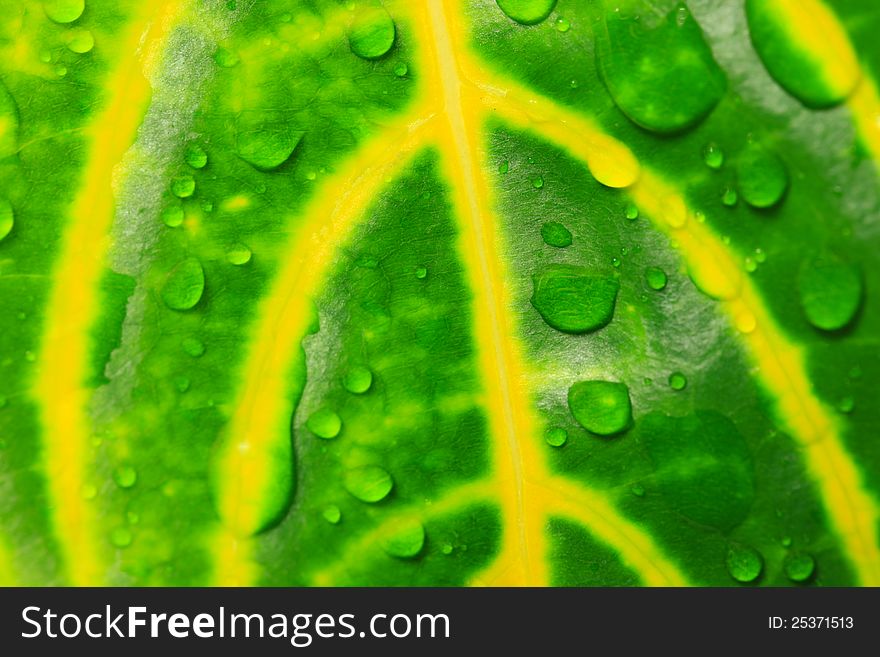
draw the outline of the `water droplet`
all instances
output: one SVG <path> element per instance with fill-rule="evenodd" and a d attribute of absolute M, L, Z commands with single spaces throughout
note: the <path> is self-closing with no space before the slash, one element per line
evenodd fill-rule
<path fill-rule="evenodd" d="M 235 66 L 239 61 L 238 54 L 223 47 L 218 47 L 214 55 L 214 61 L 220 66 L 224 68 L 230 68 Z"/>
<path fill-rule="evenodd" d="M 195 258 L 189 257 L 177 264 L 169 273 L 161 292 L 162 299 L 169 308 L 181 311 L 191 309 L 201 300 L 205 286 L 205 280 L 204 271 L 200 262 Z"/>
<path fill-rule="evenodd" d="M 501 174 L 505 174 L 508 172 L 509 168 L 509 163 L 506 159 L 505 161 L 501 162 L 498 167 L 498 172 Z"/>
<path fill-rule="evenodd" d="M 843 413 L 850 413 L 854 410 L 855 404 L 854 399 L 850 396 L 845 396 L 838 402 L 837 407 L 838 410 Z"/>
<path fill-rule="evenodd" d="M 415 270 L 415 275 L 417 279 L 425 279 L 427 275 L 428 271 L 425 266 L 418 266 Z"/>
<path fill-rule="evenodd" d="M 0 241 L 6 238 L 12 230 L 15 222 L 14 211 L 10 203 L 4 199 L 0 199 Z M 0 122 L 0 132 L 2 132 L 2 122 Z M 0 135 L 0 141 L 2 141 L 2 135 Z"/>
<path fill-rule="evenodd" d="M 187 174 L 177 176 L 172 180 L 171 189 L 172 193 L 177 197 L 182 199 L 192 196 L 195 191 L 196 184 L 193 176 Z"/>
<path fill-rule="evenodd" d="M 757 270 L 757 262 L 752 257 L 748 256 L 744 260 L 744 267 L 747 272 L 752 273 Z"/>
<path fill-rule="evenodd" d="M 781 543 L 783 547 L 789 547 L 792 545 L 792 541 L 791 537 L 787 536 L 786 536 L 781 539 Z"/>
<path fill-rule="evenodd" d="M 354 20 L 348 36 L 349 44 L 353 53 L 359 57 L 369 60 L 378 59 L 387 53 L 394 44 L 396 35 L 395 24 L 389 15 L 382 7 L 363 7 Z"/>
<path fill-rule="evenodd" d="M 532 180 L 532 184 L 535 189 L 539 189 L 543 188 L 544 184 L 544 181 L 542 177 L 538 176 Z"/>
<path fill-rule="evenodd" d="M 329 505 L 323 509 L 322 513 L 322 517 L 329 523 L 334 525 L 339 523 L 342 515 L 339 507 L 335 505 Z"/>
<path fill-rule="evenodd" d="M 85 7 L 85 0 L 44 0 L 43 5 L 46 15 L 53 21 L 60 24 L 65 24 L 75 22 L 82 14 Z"/>
<path fill-rule="evenodd" d="M 26 350 L 24 356 L 26 361 L 32 363 L 36 361 L 36 355 L 33 351 L 29 350 Z"/>
<path fill-rule="evenodd" d="M 198 144 L 193 142 L 188 144 L 185 151 L 185 162 L 191 167 L 195 169 L 203 169 L 207 164 L 208 160 L 208 156 L 204 149 Z"/>
<path fill-rule="evenodd" d="M 239 266 L 246 264 L 251 260 L 252 254 L 251 250 L 246 245 L 239 243 L 233 245 L 227 250 L 226 257 L 228 262 L 234 265 Z"/>
<path fill-rule="evenodd" d="M 122 528 L 117 528 L 112 531 L 110 538 L 112 545 L 118 548 L 126 548 L 132 543 L 133 537 L 131 532 L 128 528 L 120 527 Z"/>
<path fill-rule="evenodd" d="M 558 330 L 569 333 L 583 333 L 594 331 L 607 325 L 613 317 L 619 285 L 616 279 L 610 276 L 595 275 L 585 268 L 570 265 L 557 264 L 549 266 L 543 271 L 532 276 L 534 290 L 531 302 L 547 324 Z"/>
<path fill-rule="evenodd" d="M 687 380 L 684 374 L 680 372 L 674 372 L 669 376 L 668 381 L 669 386 L 674 390 L 679 391 L 684 389 L 687 384 Z"/>
<path fill-rule="evenodd" d="M 551 221 L 543 224 L 541 230 L 541 235 L 545 243 L 556 248 L 564 248 L 572 245 L 572 234 L 561 222 Z"/>
<path fill-rule="evenodd" d="M 569 31 L 570 27 L 569 21 L 562 17 L 558 17 L 556 21 L 555 26 L 557 30 L 562 33 Z"/>
<path fill-rule="evenodd" d="M 781 1 L 747 0 L 746 12 L 751 40 L 766 69 L 776 82 L 805 105 L 812 108 L 826 108 L 840 103 L 853 92 L 861 77 L 859 61 L 845 30 L 826 3 L 814 0 Z M 801 38 L 809 33 L 815 38 Z"/>
<path fill-rule="evenodd" d="M 737 204 L 738 200 L 738 195 L 736 191 L 733 187 L 727 186 L 722 191 L 721 200 L 722 204 L 728 207 L 733 207 Z"/>
<path fill-rule="evenodd" d="M 68 32 L 65 37 L 67 48 L 72 52 L 79 54 L 84 54 L 89 52 L 94 48 L 95 42 L 94 37 L 90 31 L 85 29 L 73 29 Z"/>
<path fill-rule="evenodd" d="M 337 413 L 329 409 L 323 408 L 313 413 L 307 420 L 306 425 L 310 431 L 320 438 L 327 439 L 332 439 L 338 436 L 342 427 L 342 423 L 341 419 Z"/>
<path fill-rule="evenodd" d="M 720 169 L 723 163 L 724 159 L 723 151 L 715 143 L 711 142 L 703 148 L 703 158 L 705 165 L 714 170 Z"/>
<path fill-rule="evenodd" d="M 185 215 L 183 207 L 179 205 L 173 205 L 165 208 L 161 214 L 161 219 L 166 226 L 173 228 L 178 227 L 183 223 Z"/>
<path fill-rule="evenodd" d="M 343 479 L 343 485 L 350 494 L 361 501 L 369 503 L 379 502 L 389 495 L 393 487 L 393 480 L 390 474 L 379 466 L 370 465 L 352 469 L 346 472 Z"/>
<path fill-rule="evenodd" d="M 613 267 L 618 268 L 620 267 L 621 263 L 621 259 L 615 256 L 616 257 L 612 257 L 612 259 L 611 263 Z"/>
<path fill-rule="evenodd" d="M 293 129 L 283 117 L 274 117 L 265 117 L 263 121 L 254 119 L 242 120 L 236 127 L 236 151 L 239 157 L 261 171 L 271 171 L 277 169 L 289 159 L 301 141 L 304 133 Z"/>
<path fill-rule="evenodd" d="M 862 303 L 863 291 L 862 276 L 857 268 L 831 254 L 820 254 L 804 261 L 800 268 L 798 279 L 798 289 L 801 305 L 807 318 L 812 325 L 821 330 L 830 331 L 838 330 L 848 325 L 855 317 Z"/>
<path fill-rule="evenodd" d="M 767 257 L 765 252 L 760 248 L 756 248 L 754 252 L 754 257 L 757 263 L 762 264 L 766 261 Z"/>
<path fill-rule="evenodd" d="M 98 490 L 96 486 L 92 484 L 85 484 L 81 490 L 81 494 L 82 498 L 86 500 L 90 500 L 95 499 L 98 493 Z"/>
<path fill-rule="evenodd" d="M 628 428 L 632 420 L 631 405 L 627 386 L 622 383 L 603 381 L 581 381 L 572 385 L 568 392 L 568 404 L 574 418 L 585 428 L 593 433 L 604 436 L 614 435 Z"/>
<path fill-rule="evenodd" d="M 556 4 L 556 0 L 496 0 L 497 5 L 506 16 L 518 23 L 525 25 L 534 25 L 543 21 L 549 16 Z"/>
<path fill-rule="evenodd" d="M 137 472 L 131 465 L 122 465 L 115 470 L 113 474 L 114 480 L 119 487 L 125 489 L 133 487 L 137 480 Z"/>
<path fill-rule="evenodd" d="M 788 555 L 785 559 L 783 567 L 786 575 L 793 582 L 801 583 L 810 579 L 814 572 L 815 568 L 815 559 L 809 554 L 801 552 L 797 552 Z"/>
<path fill-rule="evenodd" d="M 756 208 L 767 208 L 771 207 L 779 202 L 787 189 L 789 180 L 787 170 L 781 159 L 775 154 L 753 142 L 743 151 L 737 159 L 737 186 L 740 194 L 747 203 Z"/>
<path fill-rule="evenodd" d="M 749 334 L 755 330 L 757 324 L 755 315 L 751 311 L 744 309 L 736 314 L 735 321 L 735 326 L 740 333 Z"/>
<path fill-rule="evenodd" d="M 191 383 L 189 379 L 184 376 L 176 376 L 174 379 L 174 384 L 179 393 L 185 393 L 189 390 Z"/>
<path fill-rule="evenodd" d="M 681 6 L 659 21 L 642 20 L 628 11 L 603 11 L 604 25 L 596 30 L 597 59 L 601 76 L 615 103 L 626 116 L 639 126 L 658 133 L 669 134 L 691 127 L 707 116 L 724 94 L 726 86 L 725 77 L 715 61 L 696 20 L 689 16 L 685 7 Z"/>
<path fill-rule="evenodd" d="M 368 391 L 372 385 L 373 377 L 371 370 L 364 366 L 357 365 L 350 368 L 343 378 L 343 385 L 345 389 L 354 394 L 362 394 Z"/>
<path fill-rule="evenodd" d="M 187 337 L 182 342 L 182 347 L 185 353 L 194 358 L 201 357 L 205 352 L 205 346 L 203 342 L 197 338 L 193 337 Z"/>
<path fill-rule="evenodd" d="M 550 446 L 557 447 L 561 447 L 567 442 L 568 436 L 567 431 L 564 429 L 559 427 L 555 427 L 549 429 L 545 434 L 545 440 Z"/>
<path fill-rule="evenodd" d="M 629 203 L 625 209 L 625 217 L 630 220 L 636 220 L 639 216 L 639 212 L 638 208 L 635 204 Z"/>
<path fill-rule="evenodd" d="M 665 272 L 658 267 L 652 267 L 654 266 L 646 268 L 645 273 L 646 280 L 650 288 L 659 291 L 664 289 L 667 284 L 667 276 Z"/>
<path fill-rule="evenodd" d="M 453 545 L 448 543 L 444 543 L 441 548 L 441 552 L 445 555 L 450 555 L 453 551 Z"/>
<path fill-rule="evenodd" d="M 408 67 L 406 63 L 400 62 L 395 66 L 394 70 L 394 74 L 398 77 L 404 77 L 408 72 Z"/>
<path fill-rule="evenodd" d="M 635 484 L 630 489 L 633 495 L 639 497 L 643 497 L 645 494 L 645 490 L 643 486 L 639 484 Z"/>
<path fill-rule="evenodd" d="M 423 525 L 417 521 L 411 520 L 397 522 L 379 541 L 384 551 L 391 556 L 399 558 L 412 558 L 416 556 L 422 551 L 425 541 L 425 531 Z"/>
<path fill-rule="evenodd" d="M 727 554 L 726 561 L 727 570 L 732 578 L 738 582 L 747 583 L 755 581 L 760 575 L 763 569 L 763 559 L 759 552 L 751 547 L 743 545 L 731 546 Z"/>
<path fill-rule="evenodd" d="M 66 76 L 67 72 L 67 67 L 63 65 L 59 65 L 55 68 L 55 72 L 59 77 L 63 77 Z"/>

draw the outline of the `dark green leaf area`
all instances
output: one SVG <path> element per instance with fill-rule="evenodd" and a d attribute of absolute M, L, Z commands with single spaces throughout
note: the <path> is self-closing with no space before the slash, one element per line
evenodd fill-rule
<path fill-rule="evenodd" d="M 622 563 L 615 552 L 605 544 L 593 538 L 583 526 L 560 518 L 552 518 L 548 524 L 548 531 L 550 546 L 549 562 L 551 566 L 551 586 L 637 586 L 641 584 L 639 577 Z"/>

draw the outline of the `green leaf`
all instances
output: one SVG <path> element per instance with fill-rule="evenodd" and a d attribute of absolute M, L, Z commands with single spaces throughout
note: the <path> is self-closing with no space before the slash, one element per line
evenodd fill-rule
<path fill-rule="evenodd" d="M 880 452 L 877 448 L 880 335 L 880 177 L 877 15 L 871 0 L 579 2 L 573 0 L 156 2 L 13 2 L 0 25 L 0 585 L 880 585 Z"/>

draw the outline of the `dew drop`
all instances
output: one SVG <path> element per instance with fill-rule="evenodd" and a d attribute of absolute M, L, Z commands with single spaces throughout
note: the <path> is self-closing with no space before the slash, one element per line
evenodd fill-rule
<path fill-rule="evenodd" d="M 423 266 L 417 266 L 414 273 L 416 278 L 421 280 L 426 278 L 428 272 L 427 267 Z"/>
<path fill-rule="evenodd" d="M 362 9 L 358 14 L 353 23 L 348 36 L 349 44 L 353 53 L 359 57 L 369 60 L 378 59 L 387 53 L 394 44 L 396 35 L 395 24 L 387 12 L 382 7 L 368 7 Z"/>
<path fill-rule="evenodd" d="M 186 354 L 193 358 L 200 358 L 205 352 L 205 346 L 203 342 L 197 338 L 193 337 L 187 337 L 182 342 L 182 348 Z"/>
<path fill-rule="evenodd" d="M 178 227 L 183 223 L 185 215 L 183 207 L 179 205 L 173 205 L 165 208 L 161 213 L 161 219 L 166 226 L 173 228 Z"/>
<path fill-rule="evenodd" d="M 626 206 L 625 211 L 625 217 L 629 220 L 636 220 L 639 216 L 639 212 L 638 207 L 634 204 L 631 203 Z"/>
<path fill-rule="evenodd" d="M 174 384 L 179 393 L 186 393 L 190 388 L 191 383 L 188 377 L 182 376 L 178 376 L 174 378 Z"/>
<path fill-rule="evenodd" d="M 323 509 L 322 513 L 322 517 L 329 523 L 334 525 L 339 523 L 342 515 L 339 507 L 335 505 L 329 505 Z"/>
<path fill-rule="evenodd" d="M 815 559 L 809 554 L 801 552 L 797 552 L 788 555 L 785 559 L 783 566 L 786 576 L 793 582 L 801 583 L 809 580 L 815 570 Z"/>
<path fill-rule="evenodd" d="M 667 276 L 665 272 L 658 267 L 652 267 L 654 266 L 646 268 L 645 273 L 645 278 L 650 288 L 657 291 L 663 290 L 667 284 Z"/>
<path fill-rule="evenodd" d="M 84 54 L 89 52 L 94 48 L 95 42 L 94 37 L 90 31 L 85 29 L 74 29 L 69 32 L 65 38 L 68 49 L 72 52 L 79 54 Z"/>
<path fill-rule="evenodd" d="M 228 262 L 234 265 L 239 266 L 247 264 L 252 259 L 252 252 L 245 244 L 238 243 L 231 246 L 226 253 L 226 257 Z"/>
<path fill-rule="evenodd" d="M 196 185 L 193 176 L 187 174 L 177 176 L 172 180 L 171 189 L 172 193 L 177 197 L 182 199 L 190 197 L 194 194 Z"/>
<path fill-rule="evenodd" d="M 393 480 L 390 474 L 380 466 L 369 465 L 348 470 L 343 476 L 343 484 L 346 490 L 358 500 L 369 503 L 379 502 L 388 496 L 393 487 Z"/>
<path fill-rule="evenodd" d="M 558 248 L 564 248 L 572 245 L 572 234 L 561 222 L 551 221 L 543 224 L 541 228 L 541 236 L 546 244 Z"/>
<path fill-rule="evenodd" d="M 632 419 L 631 404 L 627 386 L 622 383 L 596 380 L 576 382 L 568 391 L 568 404 L 574 418 L 585 428 L 593 433 L 604 436 L 614 435 L 628 428 Z"/>
<path fill-rule="evenodd" d="M 346 373 L 343 378 L 343 385 L 345 389 L 354 394 L 362 394 L 367 392 L 372 385 L 373 377 L 371 370 L 367 367 L 358 365 L 351 368 Z"/>
<path fill-rule="evenodd" d="M 447 555 L 451 554 L 453 551 L 453 545 L 448 543 L 444 543 L 441 548 L 441 550 L 442 554 Z"/>
<path fill-rule="evenodd" d="M 509 163 L 506 159 L 505 161 L 501 162 L 498 167 L 498 172 L 501 174 L 505 174 L 508 172 L 509 168 Z"/>
<path fill-rule="evenodd" d="M 545 434 L 545 440 L 548 445 L 555 447 L 561 447 L 567 442 L 568 436 L 567 431 L 564 429 L 559 427 L 555 427 L 547 430 Z"/>
<path fill-rule="evenodd" d="M 801 306 L 809 322 L 817 328 L 826 331 L 838 330 L 848 325 L 855 317 L 862 303 L 863 291 L 862 276 L 857 268 L 831 254 L 821 254 L 804 261 L 801 266 L 798 277 L 798 289 Z"/>
<path fill-rule="evenodd" d="M 417 521 L 411 520 L 397 522 L 385 535 L 380 538 L 380 543 L 384 551 L 391 556 L 399 558 L 412 558 L 417 556 L 423 549 L 426 537 L 423 525 Z"/>
<path fill-rule="evenodd" d="M 786 536 L 781 539 L 781 543 L 783 547 L 789 547 L 792 545 L 792 541 L 791 537 L 787 536 Z"/>
<path fill-rule="evenodd" d="M 837 405 L 837 409 L 841 412 L 846 414 L 850 413 L 854 410 L 855 406 L 854 399 L 850 396 L 846 396 L 841 398 Z"/>
<path fill-rule="evenodd" d="M 119 487 L 125 489 L 133 487 L 137 480 L 137 472 L 131 465 L 123 465 L 116 469 L 113 474 L 114 480 Z"/>
<path fill-rule="evenodd" d="M 616 279 L 610 276 L 595 275 L 586 269 L 572 265 L 554 264 L 533 276 L 533 286 L 534 290 L 531 302 L 547 324 L 558 330 L 569 333 L 583 333 L 594 331 L 607 325 L 613 317 L 619 285 Z"/>
<path fill-rule="evenodd" d="M 14 211 L 10 203 L 4 199 L 0 199 L 0 241 L 6 238 L 12 230 L 15 222 Z M 0 131 L 2 131 L 2 123 L 0 123 Z"/>
<path fill-rule="evenodd" d="M 569 31 L 570 27 L 570 22 L 563 17 L 559 17 L 556 21 L 555 26 L 557 30 L 562 33 Z"/>
<path fill-rule="evenodd" d="M 133 537 L 131 531 L 123 527 L 114 529 L 111 533 L 110 540 L 113 546 L 120 548 L 126 548 L 132 543 Z"/>
<path fill-rule="evenodd" d="M 741 545 L 731 546 L 727 554 L 726 561 L 727 569 L 731 577 L 738 582 L 747 583 L 755 581 L 760 575 L 763 569 L 763 559 L 759 552 L 752 547 Z"/>
<path fill-rule="evenodd" d="M 236 151 L 239 157 L 261 171 L 271 171 L 277 169 L 289 159 L 301 141 L 304 133 L 291 128 L 288 122 L 282 119 L 277 120 L 267 118 L 263 121 L 253 120 L 242 122 L 236 127 Z"/>
<path fill-rule="evenodd" d="M 621 263 L 621 259 L 615 256 L 616 257 L 612 257 L 612 259 L 611 263 L 613 267 L 618 268 L 620 267 Z"/>
<path fill-rule="evenodd" d="M 306 423 L 307 428 L 318 437 L 325 439 L 332 439 L 338 436 L 342 427 L 342 423 L 341 419 L 337 413 L 329 409 L 323 408 L 313 413 L 308 419 Z"/>
<path fill-rule="evenodd" d="M 736 191 L 733 187 L 728 186 L 723 189 L 721 196 L 721 203 L 727 207 L 733 207 L 737 204 L 738 200 L 738 195 Z"/>
<path fill-rule="evenodd" d="M 740 333 L 747 334 L 751 334 L 755 329 L 757 325 L 757 321 L 755 316 L 750 310 L 742 310 L 735 316 L 735 324 L 736 328 Z"/>
<path fill-rule="evenodd" d="M 752 143 L 741 153 L 737 160 L 737 185 L 739 193 L 748 204 L 756 208 L 768 208 L 777 204 L 782 198 L 789 184 L 787 169 L 781 159 L 775 154 L 756 144 Z"/>
<path fill-rule="evenodd" d="M 395 66 L 394 70 L 394 74 L 398 77 L 403 78 L 408 72 L 408 66 L 405 62 L 400 62 Z"/>
<path fill-rule="evenodd" d="M 766 261 L 767 257 L 765 252 L 760 248 L 756 248 L 754 252 L 754 258 L 757 263 L 762 264 Z"/>
<path fill-rule="evenodd" d="M 504 14 L 514 21 L 523 25 L 534 25 L 543 21 L 550 15 L 556 4 L 556 0 L 495 0 L 498 6 Z"/>
<path fill-rule="evenodd" d="M 200 262 L 195 258 L 190 257 L 177 264 L 169 273 L 161 292 L 162 299 L 169 308 L 181 311 L 191 309 L 201 300 L 205 286 L 204 271 Z"/>
<path fill-rule="evenodd" d="M 757 263 L 755 259 L 749 256 L 744 259 L 744 266 L 745 270 L 749 273 L 754 273 L 757 269 Z"/>
<path fill-rule="evenodd" d="M 720 169 L 724 161 L 723 151 L 715 143 L 711 142 L 703 148 L 703 158 L 705 165 L 714 170 Z"/>
<path fill-rule="evenodd" d="M 535 189 L 539 189 L 543 188 L 544 184 L 544 181 L 542 177 L 538 176 L 532 180 L 532 184 Z"/>
<path fill-rule="evenodd" d="M 208 160 L 208 156 L 204 149 L 197 143 L 191 143 L 187 145 L 185 152 L 185 162 L 191 167 L 195 169 L 203 169 L 207 164 Z"/>
<path fill-rule="evenodd" d="M 632 494 L 638 497 L 643 497 L 645 494 L 645 490 L 643 486 L 639 484 L 634 484 L 630 489 Z"/>
<path fill-rule="evenodd" d="M 674 390 L 679 391 L 684 389 L 687 384 L 687 380 L 684 374 L 680 372 L 674 372 L 669 376 L 668 381 L 669 386 Z"/>
<path fill-rule="evenodd" d="M 83 14 L 85 7 L 85 0 L 44 0 L 43 5 L 46 15 L 53 21 L 60 24 L 65 24 L 74 22 Z"/>

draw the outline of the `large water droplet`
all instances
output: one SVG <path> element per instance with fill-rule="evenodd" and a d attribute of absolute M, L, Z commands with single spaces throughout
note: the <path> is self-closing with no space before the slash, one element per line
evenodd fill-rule
<path fill-rule="evenodd" d="M 607 436 L 616 434 L 628 428 L 631 422 L 631 405 L 627 386 L 622 383 L 603 381 L 584 381 L 573 384 L 568 392 L 568 404 L 572 414 L 583 427 L 595 434 Z"/>
<path fill-rule="evenodd" d="M 550 15 L 556 4 L 556 0 L 496 0 L 497 5 L 501 9 L 503 13 L 516 22 L 525 25 L 534 25 L 543 21 Z"/>
<path fill-rule="evenodd" d="M 195 169 L 203 169 L 207 164 L 208 160 L 208 156 L 204 149 L 199 144 L 192 142 L 187 145 L 185 152 L 185 162 L 191 167 Z"/>
<path fill-rule="evenodd" d="M 194 194 L 196 185 L 194 178 L 188 174 L 184 174 L 173 178 L 171 186 L 171 190 L 174 195 L 181 199 L 190 197 Z"/>
<path fill-rule="evenodd" d="M 178 227 L 184 222 L 185 215 L 183 207 L 179 205 L 173 205 L 167 207 L 162 211 L 161 216 L 163 223 L 167 226 L 173 228 Z"/>
<path fill-rule="evenodd" d="M 675 372 L 669 375 L 668 382 L 669 386 L 674 390 L 679 391 L 684 389 L 687 384 L 687 380 L 684 374 L 680 372 Z"/>
<path fill-rule="evenodd" d="M 731 546 L 727 554 L 726 561 L 727 570 L 732 578 L 739 582 L 746 583 L 755 581 L 760 575 L 763 569 L 763 559 L 759 552 L 750 546 L 740 545 Z"/>
<path fill-rule="evenodd" d="M 799 552 L 795 552 L 787 556 L 784 562 L 784 570 L 786 575 L 791 581 L 799 583 L 805 582 L 813 575 L 815 568 L 815 560 L 810 554 Z"/>
<path fill-rule="evenodd" d="M 753 143 L 748 145 L 738 158 L 737 163 L 737 186 L 742 197 L 749 205 L 758 208 L 768 208 L 778 203 L 784 194 L 788 186 L 788 174 L 785 165 L 778 156 L 766 149 Z"/>
<path fill-rule="evenodd" d="M 619 285 L 616 279 L 610 276 L 597 275 L 584 268 L 570 265 L 557 264 L 548 266 L 544 271 L 533 276 L 534 293 L 530 301 L 547 323 L 558 330 L 570 333 L 583 333 L 596 330 L 608 324 L 613 316 Z"/>
<path fill-rule="evenodd" d="M 645 277 L 648 284 L 653 290 L 661 291 L 667 286 L 667 276 L 665 272 L 658 267 L 648 267 L 645 271 Z"/>
<path fill-rule="evenodd" d="M 821 108 L 833 106 L 843 101 L 856 88 L 861 76 L 858 58 L 844 29 L 827 4 L 818 0 L 746 0 L 746 12 L 751 40 L 763 63 L 772 77 L 784 88 L 808 107 Z"/>
<path fill-rule="evenodd" d="M 354 394 L 362 394 L 367 392 L 371 388 L 373 377 L 371 370 L 367 367 L 358 365 L 350 368 L 343 378 L 343 385 L 345 389 Z"/>
<path fill-rule="evenodd" d="M 196 258 L 191 257 L 182 261 L 170 271 L 161 292 L 162 299 L 169 308 L 176 310 L 187 310 L 192 308 L 201 300 L 205 286 L 205 280 L 204 271 L 201 264 Z"/>
<path fill-rule="evenodd" d="M 543 224 L 541 231 L 542 238 L 546 244 L 558 248 L 564 248 L 572 245 L 572 234 L 561 222 L 551 221 Z"/>
<path fill-rule="evenodd" d="M 547 430 L 544 437 L 548 445 L 555 447 L 562 447 L 567 441 L 568 435 L 566 430 L 560 427 L 555 427 Z"/>
<path fill-rule="evenodd" d="M 308 418 L 306 425 L 310 431 L 320 438 L 328 439 L 332 439 L 339 435 L 342 427 L 342 423 L 341 419 L 337 413 L 329 409 L 324 408 L 317 411 Z"/>
<path fill-rule="evenodd" d="M 861 305 L 863 295 L 862 278 L 857 268 L 831 254 L 822 254 L 806 260 L 801 266 L 798 277 L 798 289 L 801 305 L 808 320 L 814 327 L 827 331 L 838 330 L 848 325 L 854 318 Z"/>
<path fill-rule="evenodd" d="M 671 133 L 690 127 L 705 117 L 716 105 L 724 93 L 726 86 L 725 78 L 703 37 L 702 30 L 683 5 L 659 19 L 647 12 L 639 16 L 622 10 L 604 11 L 604 25 L 596 27 L 597 59 L 602 78 L 617 106 L 635 123 L 649 130 L 661 133 Z"/>
<path fill-rule="evenodd" d="M 370 465 L 352 469 L 346 472 L 343 479 L 343 485 L 350 494 L 361 501 L 369 503 L 379 502 L 389 495 L 393 487 L 393 480 L 390 474 L 379 466 Z"/>
<path fill-rule="evenodd" d="M 239 266 L 246 264 L 251 260 L 252 254 L 250 248 L 243 244 L 238 243 L 231 246 L 227 251 L 226 256 L 228 262 L 234 265 Z"/>
<path fill-rule="evenodd" d="M 396 33 L 394 22 L 389 15 L 383 8 L 377 6 L 362 8 L 355 18 L 349 32 L 348 39 L 352 52 L 363 59 L 371 60 L 380 58 L 388 52 L 394 44 Z"/>
<path fill-rule="evenodd" d="M 0 199 L 0 242 L 9 235 L 14 226 L 14 211 L 10 203 L 4 199 Z"/>
<path fill-rule="evenodd" d="M 285 163 L 291 156 L 303 137 L 303 131 L 293 130 L 283 118 L 276 119 L 267 117 L 262 121 L 248 117 L 237 124 L 236 141 L 237 155 L 260 171 L 270 171 L 276 169 Z"/>
<path fill-rule="evenodd" d="M 53 21 L 57 23 L 64 24 L 71 23 L 77 20 L 83 13 L 85 6 L 85 0 L 44 0 L 43 5 L 46 15 Z"/>
<path fill-rule="evenodd" d="M 416 556 L 422 551 L 425 541 L 425 531 L 423 526 L 420 522 L 413 520 L 397 522 L 379 541 L 383 549 L 389 555 L 400 558 L 411 558 Z"/>
<path fill-rule="evenodd" d="M 114 480 L 120 488 L 131 488 L 137 482 L 137 473 L 134 467 L 127 465 L 123 465 L 116 469 L 113 474 Z"/>
<path fill-rule="evenodd" d="M 73 29 L 64 37 L 69 51 L 79 54 L 84 54 L 89 52 L 94 48 L 95 42 L 94 37 L 90 31 L 85 29 Z"/>

